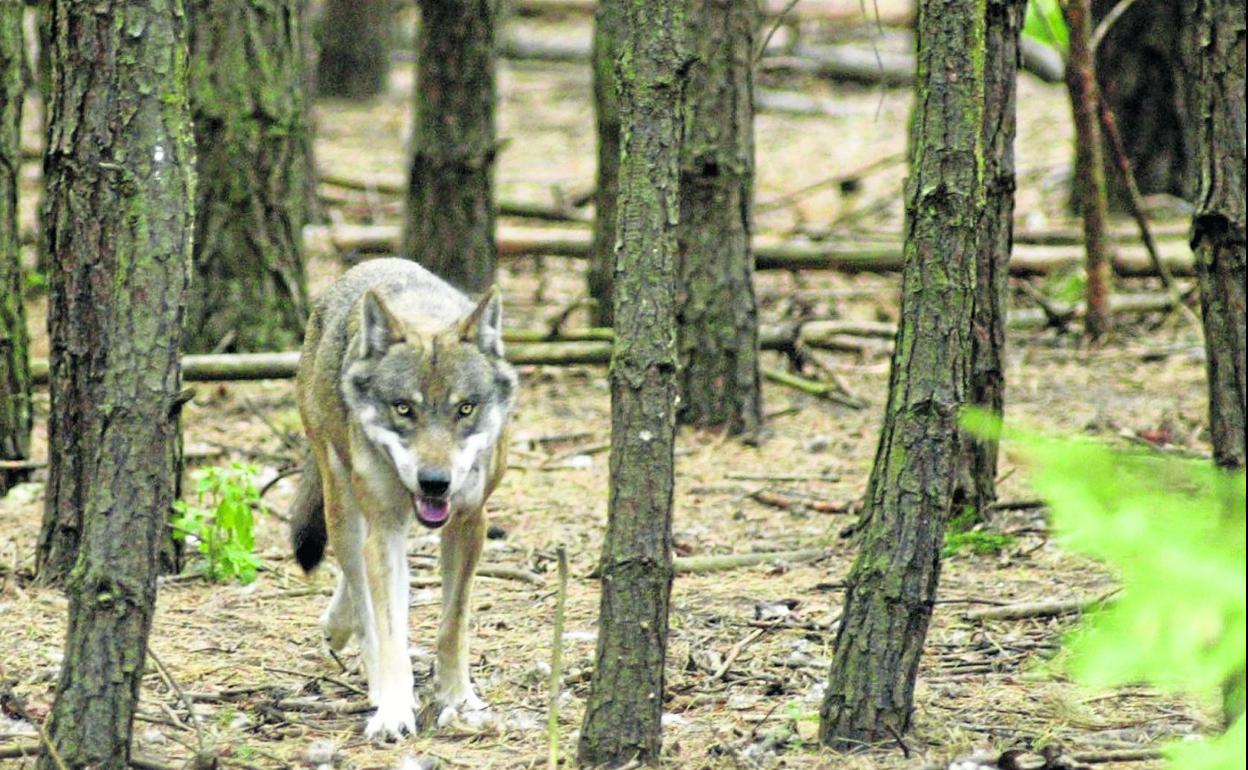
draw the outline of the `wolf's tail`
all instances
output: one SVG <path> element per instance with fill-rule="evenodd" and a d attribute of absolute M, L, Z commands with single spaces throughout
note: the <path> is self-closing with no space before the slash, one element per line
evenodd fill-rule
<path fill-rule="evenodd" d="M 310 571 L 320 563 L 324 556 L 327 536 L 322 485 L 317 464 L 314 457 L 310 453 L 304 463 L 301 479 L 289 511 L 291 523 L 291 540 L 294 556 L 305 572 Z"/>

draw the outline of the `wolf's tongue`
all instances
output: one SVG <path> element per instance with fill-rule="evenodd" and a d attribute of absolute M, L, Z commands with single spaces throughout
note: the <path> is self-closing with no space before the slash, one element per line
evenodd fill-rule
<path fill-rule="evenodd" d="M 417 514 L 421 521 L 428 524 L 439 524 L 444 522 L 449 514 L 449 502 L 445 500 L 434 499 L 423 497 L 417 497 Z"/>

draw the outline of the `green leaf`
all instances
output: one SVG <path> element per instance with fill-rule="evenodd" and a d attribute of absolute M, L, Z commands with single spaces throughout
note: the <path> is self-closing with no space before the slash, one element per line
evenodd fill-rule
<path fill-rule="evenodd" d="M 1069 46 L 1069 35 L 1058 0 L 1029 0 L 1024 21 L 1023 34 L 1036 41 L 1055 48 L 1065 56 Z"/>

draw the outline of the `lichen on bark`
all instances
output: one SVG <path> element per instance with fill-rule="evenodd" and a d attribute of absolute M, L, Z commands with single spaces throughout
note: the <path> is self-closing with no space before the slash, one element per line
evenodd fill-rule
<path fill-rule="evenodd" d="M 820 720 L 820 741 L 836 748 L 851 748 L 904 734 L 910 725 L 918 666 L 937 591 L 944 528 L 955 498 L 963 442 L 958 425 L 959 411 L 970 398 L 971 338 L 979 231 L 984 215 L 984 132 L 985 0 L 919 0 L 917 21 L 918 69 L 910 141 L 910 172 L 906 182 L 905 263 L 902 279 L 901 318 L 893 356 L 886 413 L 859 530 L 859 552 L 850 573 Z"/>

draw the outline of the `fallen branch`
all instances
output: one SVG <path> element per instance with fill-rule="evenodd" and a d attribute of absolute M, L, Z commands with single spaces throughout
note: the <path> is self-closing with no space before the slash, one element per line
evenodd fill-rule
<path fill-rule="evenodd" d="M 770 490 L 764 489 L 753 493 L 750 497 L 760 503 L 766 505 L 786 511 L 804 509 L 819 513 L 837 514 L 848 513 L 851 507 L 851 503 L 837 503 L 821 500 L 796 499 Z"/>
<path fill-rule="evenodd" d="M 41 745 L 38 741 L 33 741 L 29 742 L 4 745 L 0 745 L 0 759 L 5 759 L 31 757 L 38 757 L 40 746 Z"/>
<path fill-rule="evenodd" d="M 1122 749 L 1075 753 L 1071 756 L 1075 761 L 1090 764 L 1119 763 L 1151 761 L 1165 758 L 1165 753 L 1155 749 Z"/>
<path fill-rule="evenodd" d="M 764 72 L 778 72 L 811 75 L 839 82 L 899 87 L 914 84 L 917 63 L 912 53 L 892 50 L 882 50 L 877 45 L 836 45 L 800 46 L 790 54 L 767 54 L 759 61 L 759 69 Z M 513 34 L 503 37 L 498 46 L 499 57 L 512 60 L 583 64 L 589 62 L 591 45 L 589 39 L 541 39 Z M 1062 82 L 1062 66 L 1060 53 L 1041 43 L 1029 41 L 1021 46 L 1022 69 L 1035 75 L 1045 82 Z M 765 99 L 755 105 L 764 108 Z"/>
<path fill-rule="evenodd" d="M 825 350 L 845 350 L 861 352 L 875 346 L 881 351 L 887 351 L 889 339 L 895 335 L 895 325 L 876 322 L 819 320 L 798 324 L 765 324 L 760 327 L 760 346 L 766 350 L 788 351 L 802 345 Z M 298 351 L 267 353 L 190 355 L 182 357 L 182 378 L 184 382 L 211 381 L 244 381 L 293 378 L 301 355 Z M 509 344 L 506 349 L 506 358 L 515 365 L 602 365 L 610 362 L 612 342 L 608 329 L 589 329 L 568 333 L 544 342 L 524 342 Z M 1073 322 L 1082 317 L 1082 305 L 1054 305 L 1047 313 L 1038 309 L 1025 308 L 1009 311 L 1009 327 L 1016 330 L 1042 328 L 1050 325 Z M 1136 314 L 1169 310 L 1177 300 L 1167 295 L 1145 294 L 1121 294 L 1111 297 L 1111 312 L 1118 314 Z M 836 395 L 838 386 L 816 382 L 781 372 L 773 380 L 799 389 L 812 388 L 821 397 L 844 401 L 847 406 L 861 403 L 849 397 Z M 38 358 L 31 361 L 32 384 L 47 385 L 48 359 Z M 28 470 L 43 467 L 42 460 L 0 461 L 0 469 Z M 533 331 L 505 332 L 504 339 L 533 339 Z"/>
<path fill-rule="evenodd" d="M 765 628 L 756 628 L 740 640 L 731 648 L 720 666 L 710 677 L 709 682 L 716 682 L 724 677 L 746 647 L 765 633 L 769 629 Z"/>
<path fill-rule="evenodd" d="M 914 84 L 916 67 L 914 56 L 910 54 L 879 50 L 863 46 L 802 46 L 790 56 L 767 56 L 762 59 L 759 66 L 762 72 L 789 72 L 816 76 L 833 80 L 870 85 L 879 84 L 886 86 L 906 86 Z"/>
<path fill-rule="evenodd" d="M 862 402 L 842 394 L 838 385 L 828 383 L 824 383 L 808 379 L 782 370 L 762 366 L 761 373 L 766 380 L 792 388 L 813 396 L 853 409 L 861 409 L 866 405 Z"/>
<path fill-rule="evenodd" d="M 402 196 L 408 194 L 404 179 L 398 175 L 351 175 L 320 168 L 317 179 L 319 184 L 349 190 L 393 196 Z M 592 222 L 588 215 L 570 208 L 546 203 L 500 197 L 494 202 L 498 215 L 530 218 L 560 222 Z"/>
<path fill-rule="evenodd" d="M 806 549 L 800 550 L 751 553 L 743 554 L 709 555 L 674 558 L 675 574 L 702 574 L 729 570 L 765 564 L 794 564 L 818 560 L 828 553 L 823 549 Z"/>
<path fill-rule="evenodd" d="M 883 273 L 900 272 L 904 265 L 902 245 L 894 241 L 851 243 L 843 242 L 811 242 L 783 240 L 768 236 L 758 236 L 753 243 L 756 270 L 830 270 L 848 273 L 866 272 Z M 584 258 L 588 256 L 592 235 L 588 229 L 549 230 L 499 227 L 496 240 L 500 257 L 541 256 Z M 329 240 L 339 251 L 369 254 L 397 254 L 400 231 L 399 225 L 336 225 L 328 229 Z M 1010 263 L 1011 274 L 1019 277 L 1043 275 L 1076 267 L 1084 262 L 1080 249 L 1019 244 L 1014 250 Z M 1120 249 L 1112 264 L 1117 275 L 1128 277 L 1147 277 L 1157 275 L 1149 256 L 1138 249 Z M 1195 276 L 1194 260 L 1187 244 L 1176 241 L 1161 257 L 1173 276 L 1187 277 Z M 305 229 L 305 237 L 312 237 L 326 226 L 315 225 Z"/>
<path fill-rule="evenodd" d="M 962 617 L 967 620 L 1011 620 L 1054 617 L 1072 614 L 1077 614 L 1102 605 L 1118 592 L 1118 588 L 1093 599 L 1082 598 L 1076 599 L 1020 603 L 986 608 L 963 613 Z"/>
<path fill-rule="evenodd" d="M 868 10 L 858 6 L 848 6 L 842 2 L 815 0 L 804 0 L 787 13 L 787 17 L 795 20 L 845 23 L 859 22 L 872 25 L 903 27 L 909 27 L 913 22 L 913 10 L 909 8 L 902 9 Z M 521 13 L 565 15 L 569 14 L 592 15 L 598 7 L 598 0 L 516 0 L 513 9 Z M 785 13 L 792 3 L 788 0 L 762 0 L 759 5 L 764 17 L 775 17 Z"/>

